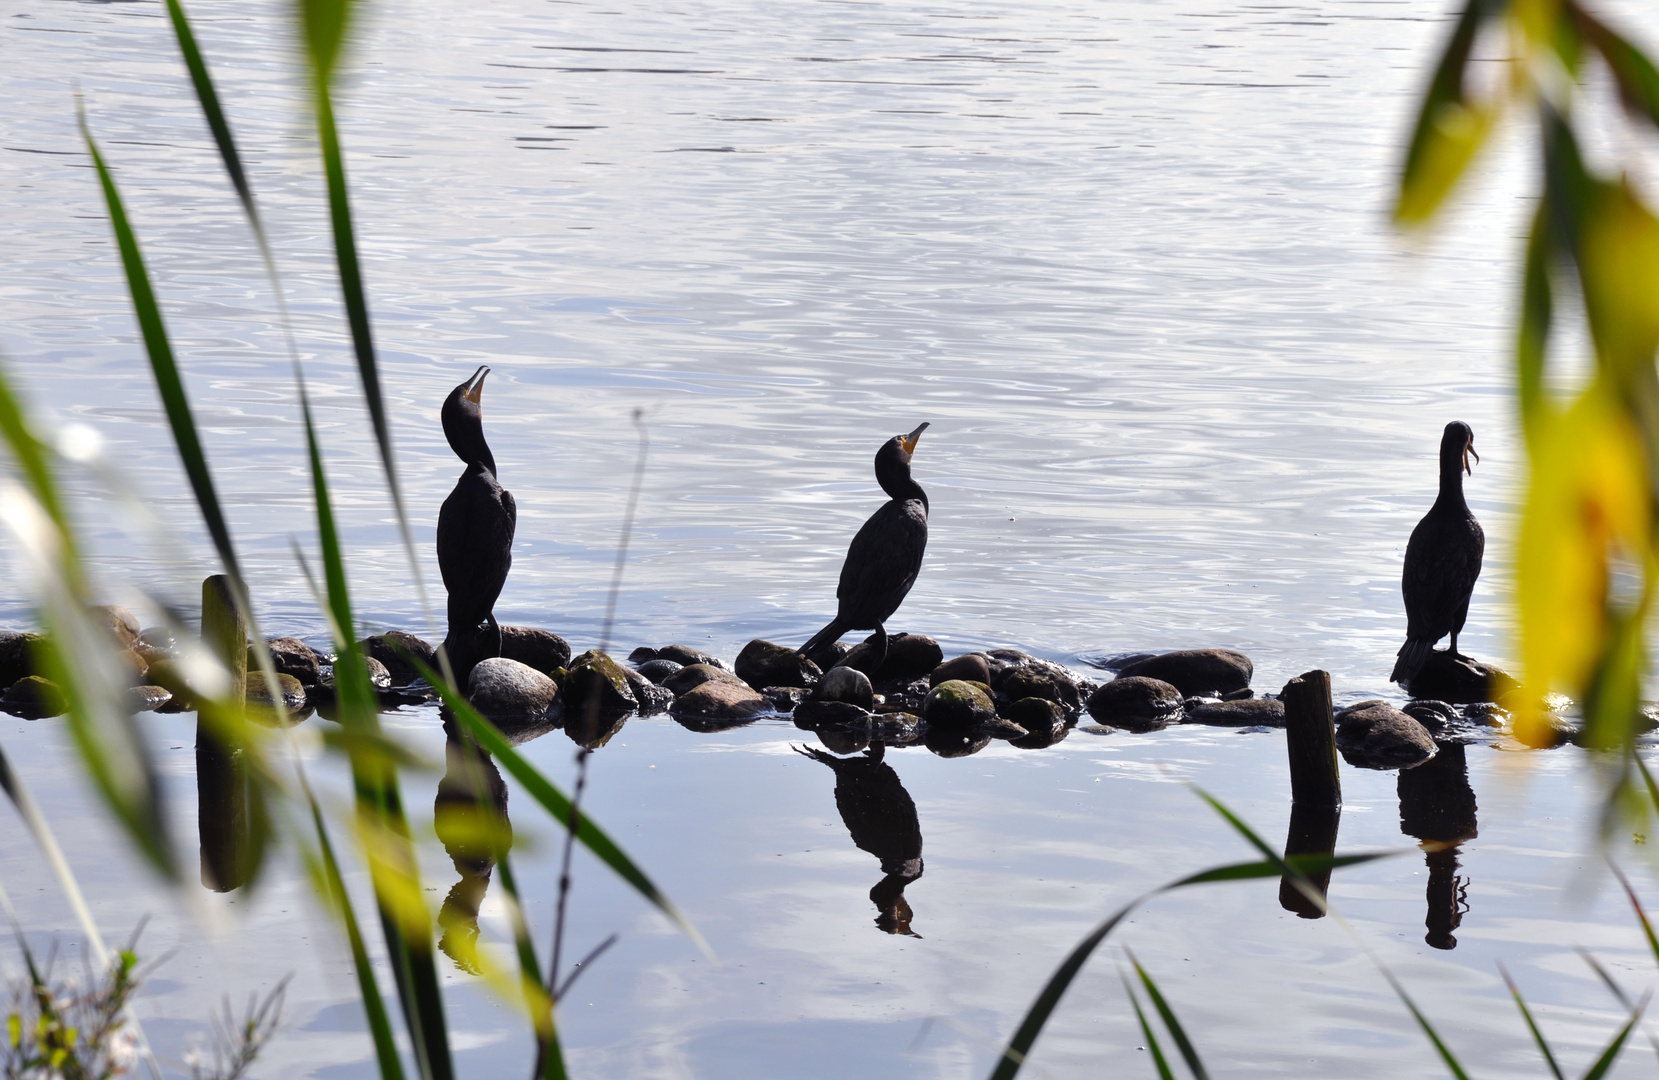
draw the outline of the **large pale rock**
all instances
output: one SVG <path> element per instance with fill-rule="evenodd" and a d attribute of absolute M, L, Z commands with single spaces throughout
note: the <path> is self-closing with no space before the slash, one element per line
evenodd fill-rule
<path fill-rule="evenodd" d="M 757 691 L 771 686 L 810 687 L 822 674 L 817 665 L 796 650 L 759 639 L 749 641 L 735 660 L 735 673 Z"/>
<path fill-rule="evenodd" d="M 1432 737 L 1418 720 L 1381 700 L 1359 703 L 1339 711 L 1335 717 L 1337 727 L 1336 744 L 1346 760 L 1357 767 L 1376 769 L 1410 768 L 1435 756 L 1436 746 Z"/>
<path fill-rule="evenodd" d="M 1165 653 L 1127 665 L 1119 670 L 1119 677 L 1138 676 L 1158 679 L 1175 686 L 1185 696 L 1222 695 L 1248 687 L 1253 674 L 1253 665 L 1249 658 L 1240 652 L 1224 649 L 1198 649 Z"/>
<path fill-rule="evenodd" d="M 513 626 L 501 626 L 501 656 L 521 662 L 541 672 L 549 674 L 558 669 L 569 667 L 572 655 L 572 649 L 563 637 L 549 631 L 532 628 Z"/>
<path fill-rule="evenodd" d="M 549 676 L 521 662 L 502 657 L 480 660 L 470 673 L 467 688 L 467 700 L 483 715 L 492 720 L 517 720 L 545 715 L 552 709 L 559 694 L 559 687 Z"/>
<path fill-rule="evenodd" d="M 863 710 L 871 710 L 874 706 L 874 691 L 870 680 L 864 672 L 851 667 L 837 667 L 824 674 L 812 693 L 812 698 L 817 701 L 842 702 L 854 705 Z"/>
<path fill-rule="evenodd" d="M 103 625 L 121 649 L 131 649 L 138 643 L 141 630 L 139 622 L 129 610 L 119 605 L 100 605 L 89 608 L 89 613 L 95 621 Z"/>
<path fill-rule="evenodd" d="M 1091 716 L 1100 723 L 1135 732 L 1144 732 L 1158 730 L 1181 718 L 1183 696 L 1177 688 L 1162 680 L 1139 676 L 1129 676 L 1115 679 L 1100 686 L 1089 697 L 1087 707 Z"/>
<path fill-rule="evenodd" d="M 922 716 L 930 728 L 974 728 L 995 717 L 996 711 L 987 686 L 962 680 L 949 680 L 931 689 L 924 702 Z"/>

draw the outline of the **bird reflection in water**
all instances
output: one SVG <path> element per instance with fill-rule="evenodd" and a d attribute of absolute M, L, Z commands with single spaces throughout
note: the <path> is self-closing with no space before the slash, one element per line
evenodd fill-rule
<path fill-rule="evenodd" d="M 1476 799 L 1468 779 L 1465 747 L 1461 744 L 1441 744 L 1435 757 L 1416 767 L 1400 771 L 1397 784 L 1402 833 L 1423 840 L 1429 876 L 1427 887 L 1426 943 L 1437 949 L 1448 950 L 1456 948 L 1455 932 L 1468 910 L 1466 878 L 1459 876 L 1458 845 L 1477 836 Z"/>
<path fill-rule="evenodd" d="M 919 937 L 911 928 L 912 911 L 903 894 L 906 887 L 923 874 L 922 841 L 915 804 L 892 768 L 883 761 L 885 747 L 878 742 L 859 757 L 839 758 L 816 748 L 795 748 L 798 752 L 830 767 L 836 773 L 835 802 L 856 847 L 878 857 L 884 876 L 869 893 L 879 912 L 875 924 L 884 932 Z"/>
<path fill-rule="evenodd" d="M 507 806 L 508 790 L 493 760 L 475 744 L 452 733 L 446 745 L 446 772 L 439 784 L 434 807 L 435 829 L 461 878 L 445 897 L 438 919 L 442 934 L 438 947 L 464 971 L 477 975 L 476 941 L 479 935 L 478 915 L 489 886 L 498 853 L 511 847 L 512 835 Z"/>

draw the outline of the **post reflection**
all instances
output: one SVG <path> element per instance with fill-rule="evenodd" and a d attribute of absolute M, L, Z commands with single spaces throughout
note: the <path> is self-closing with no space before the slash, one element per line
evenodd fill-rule
<path fill-rule="evenodd" d="M 251 817 L 249 781 L 246 762 L 241 752 L 231 750 L 198 720 L 195 749 L 198 793 L 198 819 L 200 850 L 200 879 L 203 886 L 215 892 L 230 892 L 246 884 L 256 863 L 254 847 L 254 823 Z"/>
<path fill-rule="evenodd" d="M 1328 805 L 1293 803 L 1284 854 L 1287 858 L 1296 855 L 1334 855 L 1341 814 L 1341 805 Z M 1324 869 L 1307 874 L 1308 879 L 1318 896 L 1317 902 L 1288 877 L 1281 878 L 1279 897 L 1281 907 L 1305 919 L 1321 919 L 1326 913 L 1325 905 L 1332 869 L 1328 864 Z"/>
<path fill-rule="evenodd" d="M 837 808 L 856 847 L 878 857 L 884 877 L 870 890 L 870 898 L 877 908 L 876 926 L 884 932 L 919 937 L 911 928 L 912 911 L 903 894 L 906 887 L 923 874 L 922 841 L 915 804 L 892 768 L 883 762 L 884 746 L 877 742 L 863 756 L 842 758 L 810 746 L 796 751 L 831 768 L 836 775 L 835 798 Z"/>
<path fill-rule="evenodd" d="M 1400 772 L 1397 783 L 1402 833 L 1424 841 L 1429 878 L 1426 889 L 1426 943 L 1435 948 L 1449 951 L 1458 945 L 1454 934 L 1468 910 L 1467 879 L 1459 875 L 1458 845 L 1477 836 L 1477 804 L 1468 777 L 1464 745 L 1444 742 L 1435 757 L 1420 765 Z"/>
<path fill-rule="evenodd" d="M 475 744 L 452 733 L 446 745 L 446 771 L 438 786 L 434 809 L 435 828 L 460 877 L 444 899 L 438 917 L 441 933 L 439 948 L 464 971 L 477 975 L 476 942 L 479 935 L 478 915 L 488 889 L 495 864 L 495 852 L 511 846 L 512 834 L 507 805 L 507 787 L 493 760 Z"/>

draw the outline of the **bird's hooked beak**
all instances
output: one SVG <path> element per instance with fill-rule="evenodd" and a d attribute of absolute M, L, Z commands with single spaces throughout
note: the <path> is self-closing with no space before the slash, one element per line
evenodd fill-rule
<path fill-rule="evenodd" d="M 481 366 L 474 375 L 464 386 L 463 397 L 468 401 L 475 404 L 480 404 L 482 388 L 486 376 L 491 372 L 487 366 Z"/>
<path fill-rule="evenodd" d="M 923 423 L 906 436 L 901 437 L 901 445 L 904 451 L 908 455 L 913 453 L 923 431 L 931 425 L 927 421 Z"/>
<path fill-rule="evenodd" d="M 1472 475 L 1472 469 L 1469 463 L 1469 456 L 1473 455 L 1476 463 L 1480 463 L 1480 458 L 1477 452 L 1473 449 L 1472 438 L 1466 443 L 1463 459 L 1463 465 L 1467 475 Z"/>

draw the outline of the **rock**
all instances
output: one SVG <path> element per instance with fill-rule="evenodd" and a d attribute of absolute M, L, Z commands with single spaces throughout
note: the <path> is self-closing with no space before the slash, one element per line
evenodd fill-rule
<path fill-rule="evenodd" d="M 501 656 L 516 660 L 544 673 L 550 673 L 556 669 L 569 667 L 572 655 L 571 648 L 565 639 L 549 631 L 531 628 L 512 626 L 501 626 Z"/>
<path fill-rule="evenodd" d="M 870 725 L 873 716 L 870 712 L 854 703 L 832 700 L 809 699 L 800 703 L 793 712 L 793 719 L 796 726 L 804 730 L 819 731 L 827 727 L 849 725 L 864 728 Z"/>
<path fill-rule="evenodd" d="M 757 639 L 748 642 L 736 659 L 734 672 L 756 690 L 769 686 L 807 687 L 812 685 L 822 673 L 816 664 L 794 649 Z"/>
<path fill-rule="evenodd" d="M 908 681 L 926 676 L 943 662 L 943 651 L 937 641 L 924 635 L 904 633 L 889 635 L 887 656 L 877 673 L 878 680 L 901 680 Z"/>
<path fill-rule="evenodd" d="M 939 756 L 947 758 L 956 758 L 969 756 L 979 751 L 989 744 L 991 737 L 976 726 L 963 729 L 935 725 L 928 723 L 922 727 L 922 741 L 929 750 Z"/>
<path fill-rule="evenodd" d="M 122 650 L 114 654 L 117 662 L 123 670 L 127 677 L 127 685 L 131 686 L 147 684 L 148 661 L 135 650 Z"/>
<path fill-rule="evenodd" d="M 1106 654 L 1097 653 L 1081 655 L 1080 659 L 1088 666 L 1117 673 L 1130 666 L 1141 661 L 1153 658 L 1159 654 L 1151 652 L 1132 652 L 1128 653 Z"/>
<path fill-rule="evenodd" d="M 1467 658 L 1453 658 L 1447 650 L 1432 651 L 1423 666 L 1407 688 L 1417 698 L 1436 699 L 1455 704 L 1495 702 L 1519 688 L 1519 682 L 1496 666 Z"/>
<path fill-rule="evenodd" d="M 827 750 L 839 755 L 849 755 L 859 752 L 870 745 L 871 737 L 869 726 L 865 723 L 854 725 L 825 725 L 816 730 L 819 740 Z"/>
<path fill-rule="evenodd" d="M 585 714 L 589 709 L 603 715 L 634 710 L 638 705 L 624 669 L 614 659 L 596 650 L 590 650 L 572 661 L 563 684 L 563 701 L 566 718 Z"/>
<path fill-rule="evenodd" d="M 956 657 L 937 666 L 929 675 L 929 687 L 936 686 L 940 683 L 954 679 L 990 684 L 990 670 L 987 657 L 980 653 L 971 653 Z"/>
<path fill-rule="evenodd" d="M 875 714 L 872 718 L 870 730 L 872 741 L 891 746 L 902 746 L 911 745 L 920 740 L 920 716 L 907 712 Z"/>
<path fill-rule="evenodd" d="M 94 621 L 102 624 L 122 649 L 131 649 L 138 643 L 141 628 L 138 621 L 128 609 L 118 605 L 98 605 L 87 609 Z"/>
<path fill-rule="evenodd" d="M 507 721 L 544 716 L 552 709 L 558 697 L 559 687 L 549 676 L 522 662 L 502 657 L 493 657 L 479 661 L 468 676 L 467 699 L 482 715 L 493 721 Z"/>
<path fill-rule="evenodd" d="M 297 714 L 305 711 L 308 703 L 305 687 L 298 678 L 290 674 L 279 672 L 277 676 L 282 709 L 288 714 Z M 248 674 L 246 690 L 247 705 L 260 707 L 264 710 L 275 712 L 265 680 L 256 670 Z"/>
<path fill-rule="evenodd" d="M 154 711 L 168 704 L 172 696 L 165 688 L 155 685 L 142 685 L 128 688 L 125 692 L 124 703 L 126 709 L 131 713 Z"/>
<path fill-rule="evenodd" d="M 28 719 L 36 719 L 61 715 L 67 711 L 67 699 L 58 685 L 42 677 L 31 675 L 18 680 L 0 696 L 0 710 Z"/>
<path fill-rule="evenodd" d="M 1448 703 L 1435 700 L 1415 700 L 1406 704 L 1402 711 L 1416 719 L 1438 743 L 1443 737 L 1451 736 L 1457 727 L 1461 725 L 1462 719 L 1456 709 Z"/>
<path fill-rule="evenodd" d="M 927 678 L 918 678 L 907 684 L 899 684 L 885 683 L 879 688 L 884 692 L 876 696 L 875 711 L 920 713 L 926 697 L 931 690 Z"/>
<path fill-rule="evenodd" d="M 392 685 L 392 679 L 389 669 L 379 660 L 371 656 L 366 656 L 365 661 L 368 671 L 371 684 L 377 691 L 388 690 Z"/>
<path fill-rule="evenodd" d="M 681 670 L 684 666 L 674 661 L 659 659 L 651 659 L 640 664 L 637 669 L 639 673 L 654 683 L 660 685 L 665 681 L 667 677 Z"/>
<path fill-rule="evenodd" d="M 395 681 L 397 685 L 407 685 L 420 677 L 417 669 L 398 652 L 400 648 L 430 667 L 441 672 L 434 647 L 426 641 L 406 632 L 395 630 L 365 638 L 359 645 L 365 655 L 380 663 L 388 674 L 388 686 Z"/>
<path fill-rule="evenodd" d="M 1247 727 L 1252 726 L 1285 727 L 1285 708 L 1278 699 L 1263 699 L 1226 700 L 1202 704 L 1186 713 L 1187 722 L 1209 725 Z"/>
<path fill-rule="evenodd" d="M 1012 740 L 1027 737 L 1030 733 L 1026 728 L 1012 721 L 998 715 L 993 716 L 981 721 L 979 727 L 981 733 L 997 739 Z"/>
<path fill-rule="evenodd" d="M 676 695 L 681 695 L 686 693 L 707 681 L 724 681 L 746 686 L 749 685 L 733 673 L 722 668 L 704 664 L 692 664 L 684 667 L 662 681 L 661 685 Z"/>
<path fill-rule="evenodd" d="M 304 686 L 316 686 L 320 681 L 322 659 L 316 651 L 299 639 L 290 637 L 269 638 L 267 644 L 275 669 L 279 675 L 287 675 L 296 679 Z M 258 663 L 254 651 L 250 646 L 247 662 L 250 679 L 258 670 Z"/>
<path fill-rule="evenodd" d="M 1182 694 L 1176 687 L 1162 680 L 1139 676 L 1126 676 L 1103 684 L 1089 696 L 1087 707 L 1089 712 L 1098 722 L 1136 732 L 1159 730 L 1182 715 Z"/>
<path fill-rule="evenodd" d="M 676 717 L 695 717 L 707 720 L 747 720 L 768 709 L 768 700 L 741 680 L 711 678 L 678 695 L 671 709 Z"/>
<path fill-rule="evenodd" d="M 0 684 L 9 686 L 36 673 L 35 660 L 36 650 L 42 646 L 45 640 L 43 635 L 25 632 L 0 632 Z"/>
<path fill-rule="evenodd" d="M 854 705 L 863 710 L 874 709 L 874 691 L 870 680 L 864 672 L 850 667 L 836 667 L 825 673 L 811 694 L 814 701 L 843 702 Z"/>
<path fill-rule="evenodd" d="M 195 706 L 194 693 L 175 661 L 170 659 L 160 659 L 150 664 L 146 674 L 149 684 L 162 687 L 170 693 L 170 700 L 162 706 L 157 706 L 158 710 L 173 712 L 190 710 Z"/>
<path fill-rule="evenodd" d="M 1081 706 L 1076 681 L 1055 666 L 1039 662 L 1005 669 L 993 675 L 992 688 L 1007 700 L 1014 701 L 1029 697 L 1042 698 L 1059 704 L 1074 712 Z"/>
<path fill-rule="evenodd" d="M 975 728 L 997 715 L 988 688 L 982 684 L 958 680 L 949 680 L 931 689 L 924 702 L 922 715 L 931 729 L 935 727 L 960 729 Z"/>
<path fill-rule="evenodd" d="M 1063 739 L 1069 733 L 1068 714 L 1064 707 L 1050 700 L 1036 697 L 1027 697 L 1014 702 L 1005 710 L 1006 718 L 1026 730 L 1027 734 L 1012 740 L 1011 745 L 1023 749 L 1044 749 Z"/>
<path fill-rule="evenodd" d="M 627 658 L 628 664 L 640 665 L 658 658 L 657 650 L 649 647 L 642 646 L 634 649 Z"/>
<path fill-rule="evenodd" d="M 676 698 L 673 692 L 664 687 L 654 684 L 641 673 L 632 669 L 624 668 L 624 673 L 628 680 L 632 691 L 639 704 L 638 710 L 641 715 L 653 715 L 666 711 Z"/>
<path fill-rule="evenodd" d="M 1207 695 L 1219 696 L 1247 687 L 1253 675 L 1253 664 L 1243 653 L 1224 649 L 1201 649 L 1169 652 L 1128 664 L 1119 670 L 1119 677 L 1138 676 L 1158 679 L 1175 686 L 1184 696 Z"/>
<path fill-rule="evenodd" d="M 1426 761 L 1436 753 L 1436 746 L 1428 731 L 1413 717 L 1383 701 L 1367 701 L 1343 709 L 1336 714 L 1338 748 L 1349 763 L 1357 767 L 1376 769 L 1408 768 Z"/>
<path fill-rule="evenodd" d="M 685 666 L 704 664 L 730 671 L 728 665 L 722 660 L 708 653 L 682 645 L 671 645 L 662 649 L 656 650 L 655 658 L 671 660 Z"/>
<path fill-rule="evenodd" d="M 147 664 L 159 659 L 170 658 L 176 654 L 177 642 L 171 630 L 163 626 L 141 629 L 137 643 L 132 647 L 134 652 L 144 658 Z"/>
<path fill-rule="evenodd" d="M 1221 695 L 1221 700 L 1229 702 L 1250 699 L 1254 697 L 1254 691 L 1248 687 L 1236 690 Z"/>
<path fill-rule="evenodd" d="M 828 661 L 828 666 L 833 667 L 842 663 L 851 652 L 853 647 L 844 642 L 839 641 L 823 645 L 817 652 L 819 656 Z M 820 664 L 823 670 L 829 669 Z"/>
<path fill-rule="evenodd" d="M 780 713 L 792 713 L 795 708 L 807 699 L 808 693 L 806 689 L 798 687 L 767 687 L 761 693 L 768 701 L 773 709 Z"/>

